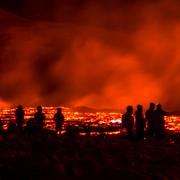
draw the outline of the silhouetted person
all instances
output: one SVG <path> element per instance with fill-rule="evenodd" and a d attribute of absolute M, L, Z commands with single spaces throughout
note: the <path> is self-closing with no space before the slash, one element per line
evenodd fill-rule
<path fill-rule="evenodd" d="M 155 114 L 156 112 L 156 135 L 157 139 L 161 140 L 161 139 L 165 138 L 165 123 L 164 116 L 168 115 L 168 113 L 163 110 L 162 109 L 161 103 L 160 105 L 159 103 L 156 107 Z"/>
<path fill-rule="evenodd" d="M 27 122 L 26 124 L 25 131 L 26 133 L 30 134 L 36 132 L 36 123 L 34 118 L 30 118 Z"/>
<path fill-rule="evenodd" d="M 16 133 L 16 124 L 14 122 L 10 121 L 8 125 L 8 133 Z"/>
<path fill-rule="evenodd" d="M 147 126 L 147 135 L 148 137 L 152 137 L 155 133 L 156 129 L 156 117 L 155 108 L 155 104 L 152 102 L 151 101 L 149 109 L 147 110 L 145 116 L 146 114 Z"/>
<path fill-rule="evenodd" d="M 3 122 L 4 121 L 0 120 L 0 133 L 4 132 L 3 131 Z"/>
<path fill-rule="evenodd" d="M 37 130 L 40 131 L 42 130 L 44 125 L 45 115 L 42 111 L 42 106 L 38 106 L 37 109 L 37 111 L 34 115 L 34 117 L 36 125 Z"/>
<path fill-rule="evenodd" d="M 130 138 L 130 140 L 133 136 L 134 119 L 133 114 L 133 107 L 131 106 L 129 106 L 125 109 L 127 110 L 125 114 L 123 114 L 122 118 L 122 122 L 123 128 L 125 128 L 127 132 L 128 138 Z"/>
<path fill-rule="evenodd" d="M 135 113 L 136 123 L 136 130 L 137 138 L 140 139 L 144 139 L 144 133 L 145 123 L 145 119 L 143 113 L 143 107 L 141 105 L 137 105 L 137 109 Z"/>
<path fill-rule="evenodd" d="M 56 126 L 56 133 L 58 133 L 58 131 L 61 135 L 62 128 L 64 121 L 64 115 L 62 113 L 62 109 L 61 108 L 57 108 L 57 113 L 55 113 L 54 118 L 53 118 L 55 122 Z"/>
<path fill-rule="evenodd" d="M 15 113 L 16 121 L 17 126 L 19 131 L 22 131 L 23 130 L 23 126 L 25 119 L 24 121 L 24 116 L 25 114 L 23 108 L 23 106 L 22 105 L 18 105 L 18 106 Z"/>

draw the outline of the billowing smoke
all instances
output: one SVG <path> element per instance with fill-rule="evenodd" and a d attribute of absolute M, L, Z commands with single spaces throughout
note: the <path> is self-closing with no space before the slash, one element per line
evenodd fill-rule
<path fill-rule="evenodd" d="M 6 2 L 0 12 L 0 21 L 1 25 L 0 34 L 0 100 L 1 104 L 14 104 L 34 105 L 38 104 L 53 105 L 79 106 L 84 105 L 99 108 L 123 108 L 129 104 L 135 105 L 139 103 L 146 105 L 151 101 L 160 102 L 170 110 L 179 110 L 180 102 L 180 74 L 179 70 L 180 64 L 180 14 L 178 8 L 180 4 L 178 0 L 152 1 L 147 2 L 141 1 L 116 1 L 107 0 L 102 3 L 88 0 L 84 1 L 58 1 L 52 0 L 42 1 L 14 1 L 17 6 L 15 9 Z"/>

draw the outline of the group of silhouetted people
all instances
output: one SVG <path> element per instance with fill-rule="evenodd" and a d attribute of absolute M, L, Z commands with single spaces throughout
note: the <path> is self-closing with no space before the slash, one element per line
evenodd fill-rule
<path fill-rule="evenodd" d="M 41 132 L 43 129 L 45 124 L 44 120 L 45 122 L 46 117 L 42 110 L 42 106 L 37 106 L 37 111 L 34 115 L 34 118 L 32 118 L 27 121 L 25 129 L 30 132 L 34 131 Z M 15 113 L 17 127 L 20 132 L 24 131 L 23 130 L 23 127 L 25 123 L 25 117 L 24 119 L 25 113 L 22 105 L 19 105 L 16 110 Z M 64 122 L 64 115 L 62 114 L 62 110 L 61 108 L 57 108 L 57 112 L 55 114 L 53 119 L 55 122 L 56 127 L 56 131 L 57 133 L 61 133 L 63 124 Z"/>
<path fill-rule="evenodd" d="M 144 139 L 144 137 L 150 138 L 154 136 L 158 139 L 160 140 L 164 138 L 165 136 L 165 123 L 164 116 L 168 115 L 162 108 L 161 104 L 155 105 L 152 101 L 148 110 L 147 109 L 144 115 L 143 110 L 143 109 L 142 105 L 138 105 L 134 113 L 133 106 L 127 106 L 126 111 L 123 115 L 122 118 L 122 127 L 126 129 L 127 135 L 129 139 L 135 138 L 135 134 L 136 134 L 136 138 L 139 139 Z M 37 110 L 35 114 L 34 113 L 34 118 L 29 119 L 26 124 L 25 129 L 28 132 L 34 132 L 32 131 L 40 132 L 44 129 L 45 121 L 46 117 L 44 112 L 43 114 L 42 106 L 37 106 Z M 16 122 L 15 126 L 21 133 L 24 129 L 25 119 L 25 113 L 22 105 L 19 105 L 16 110 L 15 112 Z M 54 115 L 53 120 L 55 121 L 56 133 L 62 134 L 61 133 L 64 121 L 64 116 L 61 108 L 57 108 L 57 112 Z M 13 129 L 14 125 L 15 124 L 11 124 L 11 129 Z M 135 128 L 136 132 L 136 133 L 133 132 Z"/>
<path fill-rule="evenodd" d="M 154 136 L 159 140 L 164 139 L 165 137 L 165 123 L 164 116 L 168 115 L 168 113 L 163 110 L 161 104 L 156 105 L 152 102 L 151 101 L 149 109 L 145 112 L 145 116 L 143 113 L 143 108 L 141 105 L 137 105 L 137 108 L 134 114 L 133 113 L 133 108 L 132 106 L 128 106 L 126 109 L 126 113 L 123 114 L 122 119 L 122 127 L 126 129 L 128 138 L 132 139 L 134 136 L 134 126 L 136 130 L 136 135 L 137 139 L 144 139 L 145 135 L 148 138 L 150 138 Z M 146 128 L 146 132 L 145 130 Z"/>

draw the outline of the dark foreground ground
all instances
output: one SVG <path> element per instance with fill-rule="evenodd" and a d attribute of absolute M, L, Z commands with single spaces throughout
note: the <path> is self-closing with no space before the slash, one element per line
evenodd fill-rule
<path fill-rule="evenodd" d="M 103 179 L 180 179 L 180 138 L 179 134 L 175 134 L 171 137 L 173 140 L 168 139 L 167 141 L 161 142 L 156 141 L 155 139 L 150 141 L 142 141 L 128 140 L 119 135 L 97 136 L 88 137 L 86 136 L 78 136 L 77 138 L 73 139 L 65 135 L 60 137 L 49 132 L 45 132 L 41 134 L 29 136 L 25 135 L 10 134 L 5 137 L 1 136 L 0 143 L 0 179 L 46 179 L 91 179 L 96 178 Z"/>

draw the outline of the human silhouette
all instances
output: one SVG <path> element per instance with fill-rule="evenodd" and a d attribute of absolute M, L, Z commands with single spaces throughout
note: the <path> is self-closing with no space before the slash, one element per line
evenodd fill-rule
<path fill-rule="evenodd" d="M 130 140 L 133 136 L 134 119 L 133 114 L 133 107 L 131 106 L 127 106 L 126 111 L 125 115 L 124 113 L 122 117 L 122 122 L 123 128 L 125 128 L 127 132 L 128 138 L 130 138 Z"/>
<path fill-rule="evenodd" d="M 136 131 L 137 139 L 144 139 L 144 133 L 145 123 L 145 119 L 143 113 L 143 107 L 141 105 L 137 105 L 137 109 L 135 113 L 136 125 Z"/>
<path fill-rule="evenodd" d="M 3 122 L 0 118 L 0 133 L 4 132 L 3 131 Z"/>
<path fill-rule="evenodd" d="M 12 121 L 10 121 L 8 125 L 8 133 L 14 133 L 12 134 L 16 133 L 17 128 L 15 123 Z"/>
<path fill-rule="evenodd" d="M 37 111 L 34 115 L 34 117 L 36 125 L 37 131 L 41 131 L 43 129 L 44 123 L 45 118 L 46 118 L 44 113 L 42 111 L 42 106 L 37 106 Z"/>
<path fill-rule="evenodd" d="M 168 113 L 166 111 L 162 110 L 162 105 L 160 104 L 159 103 L 156 107 L 155 113 L 156 115 L 156 136 L 158 140 L 160 140 L 164 138 L 165 138 L 165 123 L 164 116 L 168 115 Z"/>
<path fill-rule="evenodd" d="M 155 133 L 156 129 L 156 117 L 155 108 L 155 104 L 152 102 L 151 101 L 149 109 L 147 110 L 145 114 L 147 122 L 147 135 L 148 137 L 152 137 Z"/>
<path fill-rule="evenodd" d="M 18 106 L 15 112 L 16 122 L 18 130 L 22 132 L 23 130 L 23 126 L 25 119 L 24 121 L 24 116 L 25 114 L 23 108 L 23 106 L 22 105 L 18 105 Z"/>
<path fill-rule="evenodd" d="M 53 118 L 55 122 L 56 128 L 56 133 L 58 133 L 58 131 L 61 135 L 62 128 L 64 121 L 64 116 L 62 112 L 62 109 L 61 108 L 57 108 L 57 113 L 55 113 L 54 118 Z"/>
<path fill-rule="evenodd" d="M 26 124 L 25 131 L 26 133 L 31 134 L 35 132 L 36 132 L 36 123 L 34 118 L 30 118 L 27 122 Z"/>

